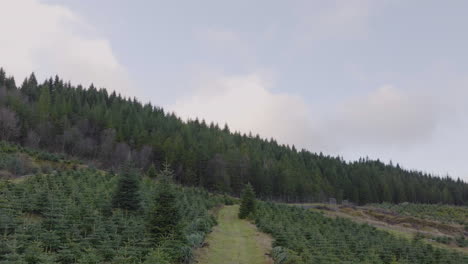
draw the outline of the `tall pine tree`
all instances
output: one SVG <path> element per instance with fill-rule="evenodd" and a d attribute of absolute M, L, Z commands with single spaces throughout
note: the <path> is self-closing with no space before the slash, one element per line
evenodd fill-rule
<path fill-rule="evenodd" d="M 140 203 L 139 186 L 139 181 L 136 172 L 132 169 L 126 166 L 122 172 L 118 184 L 117 189 L 112 200 L 112 204 L 113 208 L 119 208 L 124 210 L 133 211 L 138 211 L 141 207 Z"/>
<path fill-rule="evenodd" d="M 165 238 L 170 238 L 176 240 L 178 240 L 182 238 L 180 219 L 181 219 L 180 213 L 176 203 L 176 195 L 171 181 L 173 174 L 166 162 L 164 170 L 163 169 L 158 177 L 160 180 L 158 191 L 155 198 L 155 204 L 149 216 L 148 228 L 151 235 L 151 239 L 154 244 L 158 244 Z"/>
<path fill-rule="evenodd" d="M 245 187 L 242 193 L 241 198 L 241 203 L 239 211 L 239 218 L 244 219 L 248 217 L 250 215 L 255 213 L 255 194 L 252 186 L 251 186 L 249 182 Z"/>

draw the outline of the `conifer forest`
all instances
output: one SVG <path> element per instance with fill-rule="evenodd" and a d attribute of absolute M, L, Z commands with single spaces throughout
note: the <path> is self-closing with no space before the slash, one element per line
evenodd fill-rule
<path fill-rule="evenodd" d="M 341 157 L 312 152 L 256 135 L 232 131 L 227 124 L 208 123 L 201 118 L 186 121 L 156 105 L 142 103 L 136 98 L 128 98 L 102 88 L 73 85 L 57 76 L 40 83 L 33 73 L 21 83 L 0 69 L 0 264 L 76 263 L 215 264 L 231 263 L 254 264 L 332 264 L 336 263 L 403 264 L 468 264 L 468 183 L 446 176 L 435 175 L 364 157 L 354 161 L 346 161 Z M 248 246 L 244 253 L 238 250 L 243 244 Z"/>

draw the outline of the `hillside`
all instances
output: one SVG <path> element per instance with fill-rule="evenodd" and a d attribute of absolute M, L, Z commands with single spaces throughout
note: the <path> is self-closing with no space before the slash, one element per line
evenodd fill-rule
<path fill-rule="evenodd" d="M 255 220 L 260 230 L 272 235 L 274 239 L 272 254 L 276 262 L 283 264 L 288 263 L 299 264 L 322 263 L 380 263 L 401 264 L 454 263 L 452 264 L 468 263 L 468 256 L 464 253 L 433 246 L 427 243 L 418 237 L 413 238 L 403 237 L 362 222 L 355 222 L 343 217 L 328 217 L 323 214 L 294 206 L 275 203 L 259 203 L 255 215 Z"/>
<path fill-rule="evenodd" d="M 256 201 L 256 212 L 245 219 L 237 219 L 239 205 L 232 205 L 237 201 L 226 196 L 213 195 L 200 188 L 178 186 L 170 183 L 171 171 L 167 168 L 148 177 L 125 167 L 117 174 L 86 167 L 56 155 L 2 143 L 0 163 L 13 159 L 20 154 L 26 160 L 35 164 L 48 164 L 44 168 L 32 166 L 34 171 L 0 181 L 0 263 L 45 263 L 144 263 L 155 263 L 166 264 L 199 262 L 209 264 L 218 264 L 228 260 L 238 263 L 272 264 L 272 257 L 275 264 L 344 263 L 413 263 L 468 263 L 467 255 L 443 248 L 434 247 L 420 240 L 403 238 L 376 229 L 366 224 L 357 224 L 343 218 L 331 219 L 311 211 L 286 205 Z M 457 207 L 439 206 L 440 210 L 430 210 L 427 217 L 448 220 L 456 221 L 458 226 L 466 221 L 465 212 Z M 396 206 L 390 210 L 402 210 L 411 215 L 426 217 L 422 210 L 412 209 L 404 210 Z M 465 242 L 457 238 L 457 240 L 447 240 L 447 244 Z M 206 236 L 216 224 L 212 233 Z"/>
<path fill-rule="evenodd" d="M 352 162 L 347 162 L 340 158 L 313 153 L 277 143 L 274 139 L 266 140 L 257 135 L 247 135 L 230 131 L 227 125 L 221 128 L 216 124 L 207 124 L 202 120 L 183 121 L 176 116 L 150 104 L 143 105 L 135 99 L 128 99 L 95 87 L 73 86 L 57 77 L 39 84 L 33 74 L 20 85 L 16 85 L 15 80 L 0 69 L 0 139 L 15 142 L 28 147 L 77 157 L 98 168 L 113 169 L 130 160 L 142 171 L 158 169 L 167 161 L 175 172 L 175 181 L 188 186 L 201 186 L 211 191 L 231 193 L 238 196 L 244 183 L 251 182 L 260 198 L 282 201 L 322 201 L 334 196 L 339 201 L 346 199 L 360 204 L 388 202 L 398 203 L 402 202 L 464 204 L 468 203 L 468 184 L 459 180 L 437 177 L 422 172 L 405 170 L 399 166 L 365 158 Z"/>
<path fill-rule="evenodd" d="M 27 178 L 20 182 L 0 181 L 0 259 L 0 263 L 29 263 L 150 263 L 186 263 L 192 259 L 192 249 L 201 246 L 205 236 L 217 221 L 209 214 L 209 210 L 223 201 L 220 197 L 211 195 L 204 190 L 196 188 L 183 188 L 147 178 L 135 176 L 135 193 L 131 194 L 128 176 L 102 172 L 94 169 L 64 169 L 45 174 L 39 173 Z M 119 192 L 122 185 L 126 183 L 124 192 Z"/>
<path fill-rule="evenodd" d="M 421 240 L 441 248 L 450 248 L 468 254 L 468 218 L 466 215 L 468 207 L 460 206 L 414 204 L 406 203 L 398 205 L 382 204 L 374 204 L 363 206 L 335 205 L 314 203 L 316 204 L 297 204 L 295 205 L 315 212 L 319 212 L 326 216 L 334 218 L 346 218 L 358 223 L 371 225 L 379 229 L 404 238 Z"/>

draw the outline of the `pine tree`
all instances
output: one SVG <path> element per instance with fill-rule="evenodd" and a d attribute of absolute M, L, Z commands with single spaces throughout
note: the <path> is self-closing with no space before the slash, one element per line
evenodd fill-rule
<path fill-rule="evenodd" d="M 239 218 L 244 219 L 248 217 L 250 215 L 255 213 L 255 194 L 253 188 L 250 184 L 247 184 L 242 193 L 241 198 L 241 203 L 239 213 Z"/>
<path fill-rule="evenodd" d="M 113 208 L 119 208 L 125 210 L 132 211 L 136 211 L 140 209 L 139 180 L 138 182 L 137 176 L 134 170 L 129 168 L 125 168 L 121 174 L 118 184 L 117 189 L 112 200 L 112 204 Z"/>
<path fill-rule="evenodd" d="M 152 178 L 156 178 L 157 174 L 156 169 L 155 170 L 154 164 L 152 164 L 147 171 L 147 173 L 146 173 L 148 177 Z"/>
<path fill-rule="evenodd" d="M 40 91 L 40 94 L 38 102 L 38 111 L 40 119 L 44 121 L 49 117 L 50 113 L 51 101 L 51 97 L 49 88 L 47 86 L 43 86 Z"/>
<path fill-rule="evenodd" d="M 173 173 L 166 164 L 165 169 L 157 176 L 160 178 L 159 189 L 156 195 L 155 201 L 155 205 L 149 216 L 148 228 L 151 235 L 151 239 L 154 244 L 158 244 L 166 238 L 171 238 L 176 240 L 182 237 L 180 222 L 181 217 L 176 202 L 176 195 L 171 183 L 170 183 Z"/>

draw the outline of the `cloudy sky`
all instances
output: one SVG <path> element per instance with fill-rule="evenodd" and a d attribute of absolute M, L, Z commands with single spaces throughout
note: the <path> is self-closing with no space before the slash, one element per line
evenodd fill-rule
<path fill-rule="evenodd" d="M 316 152 L 342 156 L 349 161 L 364 156 L 398 163 L 405 167 L 443 175 L 448 174 L 468 180 L 468 163 L 466 157 L 468 146 L 468 66 L 467 1 L 393 0 L 293 1 L 267 0 L 208 1 L 48 0 L 0 0 L 2 33 L 0 37 L 0 65 L 20 81 L 34 70 L 40 79 L 57 74 L 75 84 L 94 84 L 165 107 L 185 118 L 199 117 L 222 124 L 227 122 L 232 130 L 255 133 Z"/>

